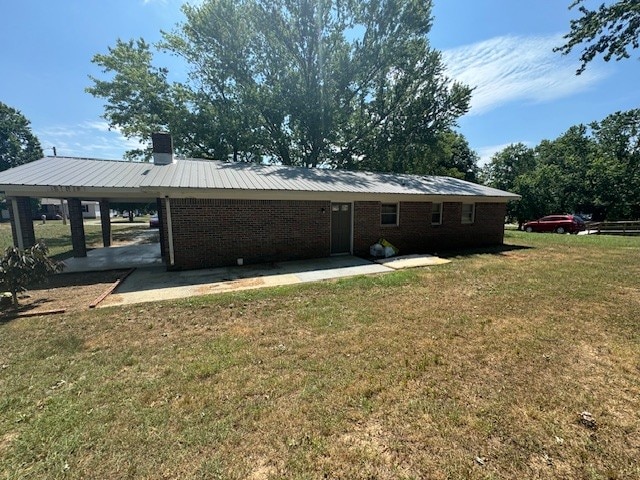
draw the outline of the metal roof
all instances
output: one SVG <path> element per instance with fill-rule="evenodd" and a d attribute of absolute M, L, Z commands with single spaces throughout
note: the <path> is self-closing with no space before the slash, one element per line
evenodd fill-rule
<path fill-rule="evenodd" d="M 104 190 L 126 193 L 137 189 L 150 192 L 171 192 L 182 191 L 184 195 L 198 191 L 223 193 L 227 191 L 254 192 L 318 192 L 355 194 L 436 195 L 464 197 L 490 197 L 500 201 L 518 199 L 518 195 L 465 181 L 448 177 L 377 173 L 245 163 L 234 163 L 197 159 L 179 159 L 168 165 L 156 165 L 149 163 L 65 157 L 46 157 L 37 161 L 22 165 L 0 173 L 0 190 L 14 195 L 20 192 L 47 190 L 46 196 L 55 197 L 70 192 L 83 192 L 84 196 Z"/>

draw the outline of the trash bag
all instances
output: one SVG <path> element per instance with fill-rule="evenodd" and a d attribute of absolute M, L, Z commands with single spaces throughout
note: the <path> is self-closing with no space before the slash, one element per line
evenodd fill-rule
<path fill-rule="evenodd" d="M 380 239 L 378 243 L 383 246 L 385 250 L 384 254 L 385 258 L 387 258 L 391 256 L 399 254 L 399 250 L 389 242 L 384 239 Z"/>
<path fill-rule="evenodd" d="M 385 249 L 380 243 L 376 243 L 370 247 L 370 255 L 377 258 L 380 257 L 384 257 L 385 255 Z"/>

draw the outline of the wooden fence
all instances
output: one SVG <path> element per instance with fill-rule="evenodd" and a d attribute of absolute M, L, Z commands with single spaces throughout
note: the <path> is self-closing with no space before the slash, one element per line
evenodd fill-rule
<path fill-rule="evenodd" d="M 587 233 L 592 234 L 623 235 L 640 235 L 640 221 L 609 221 L 605 222 L 586 222 L 586 229 Z"/>

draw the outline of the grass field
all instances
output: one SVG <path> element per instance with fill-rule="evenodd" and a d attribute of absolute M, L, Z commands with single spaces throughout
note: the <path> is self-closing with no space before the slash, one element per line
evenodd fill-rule
<path fill-rule="evenodd" d="M 59 259 L 63 259 L 71 256 L 72 249 L 70 227 L 69 221 L 66 225 L 60 220 L 49 220 L 44 224 L 40 221 L 33 221 L 36 240 L 44 240 L 52 257 Z M 148 228 L 148 217 L 137 217 L 135 222 L 130 223 L 125 219 L 112 219 L 111 229 L 113 241 L 126 240 L 141 228 Z M 84 227 L 87 246 L 102 247 L 102 238 L 101 227 L 99 221 L 85 222 Z M 2 222 L 0 226 L 0 251 L 4 251 L 6 247 L 13 245 L 11 226 L 9 222 Z"/>
<path fill-rule="evenodd" d="M 16 319 L 0 326 L 0 477 L 8 479 L 42 478 L 365 479 L 510 479 L 515 478 L 640 479 L 640 238 L 527 234 L 509 231 L 505 242 L 514 247 L 499 253 L 478 253 L 455 256 L 451 264 L 384 275 L 56 316 Z M 595 420 L 580 418 L 587 410 Z"/>

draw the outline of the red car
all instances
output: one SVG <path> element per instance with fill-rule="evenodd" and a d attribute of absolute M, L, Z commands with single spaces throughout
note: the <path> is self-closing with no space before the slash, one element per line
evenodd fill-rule
<path fill-rule="evenodd" d="M 580 217 L 575 215 L 550 215 L 537 220 L 528 222 L 523 225 L 523 229 L 527 232 L 554 232 L 562 234 L 567 233 L 576 234 L 580 231 L 584 231 L 586 228 L 584 220 Z"/>

